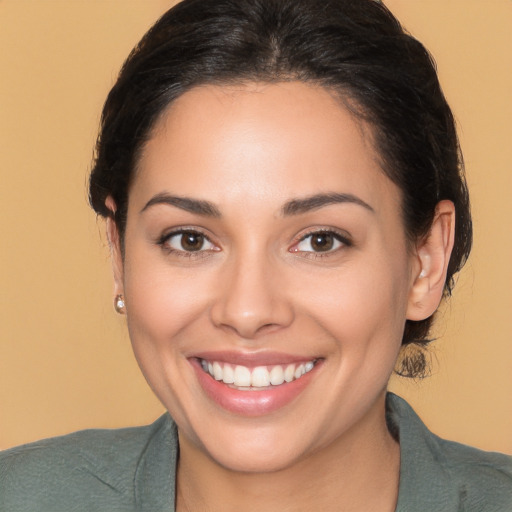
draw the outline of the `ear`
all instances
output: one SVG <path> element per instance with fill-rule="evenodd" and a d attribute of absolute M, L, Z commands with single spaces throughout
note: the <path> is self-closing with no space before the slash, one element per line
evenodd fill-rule
<path fill-rule="evenodd" d="M 108 196 L 105 202 L 106 207 L 113 213 L 106 219 L 106 232 L 110 250 L 111 259 L 114 281 L 114 295 L 123 294 L 124 292 L 123 279 L 124 270 L 120 238 L 117 225 L 114 219 L 114 215 L 117 208 L 115 202 L 111 196 Z"/>
<path fill-rule="evenodd" d="M 447 199 L 438 203 L 431 229 L 427 236 L 417 244 L 415 254 L 415 262 L 413 266 L 413 283 L 410 291 L 406 318 L 410 320 L 421 321 L 431 316 L 436 310 L 442 298 L 444 289 L 448 266 L 454 242 L 455 224 L 455 208 L 453 203 Z"/>

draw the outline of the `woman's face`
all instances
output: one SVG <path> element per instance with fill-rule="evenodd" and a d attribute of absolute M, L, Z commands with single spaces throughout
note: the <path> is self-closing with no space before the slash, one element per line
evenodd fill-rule
<path fill-rule="evenodd" d="M 128 325 L 136 357 L 149 384 L 177 422 L 182 440 L 227 468 L 246 471 L 270 471 L 290 465 L 359 432 L 374 433 L 375 428 L 384 428 L 384 392 L 400 347 L 412 283 L 418 271 L 417 260 L 408 251 L 400 214 L 400 190 L 383 174 L 371 143 L 371 133 L 323 88 L 293 82 L 232 87 L 206 86 L 191 90 L 175 101 L 157 124 L 141 158 L 129 197 L 124 262 L 117 267 L 118 289 L 125 294 Z"/>

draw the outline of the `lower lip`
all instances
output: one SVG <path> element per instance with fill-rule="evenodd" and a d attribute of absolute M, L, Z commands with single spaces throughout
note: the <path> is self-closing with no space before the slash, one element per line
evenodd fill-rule
<path fill-rule="evenodd" d="M 200 384 L 207 396 L 221 407 L 233 413 L 248 416 L 259 416 L 271 413 L 285 406 L 297 398 L 314 377 L 320 363 L 316 364 L 312 370 L 292 382 L 260 389 L 243 391 L 232 388 L 222 382 L 216 380 L 203 370 L 198 359 L 191 359 L 190 361 L 195 371 Z"/>

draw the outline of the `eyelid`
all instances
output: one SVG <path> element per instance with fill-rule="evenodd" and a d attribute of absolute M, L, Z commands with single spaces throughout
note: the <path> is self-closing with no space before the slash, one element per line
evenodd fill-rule
<path fill-rule="evenodd" d="M 325 257 L 334 254 L 344 247 L 349 247 L 354 246 L 351 237 L 347 233 L 334 228 L 312 228 L 305 233 L 301 234 L 288 251 L 295 253 L 303 253 L 310 257 Z M 342 246 L 326 251 L 305 251 L 297 248 L 300 243 L 318 233 L 327 234 L 331 234 L 335 240 L 339 242 Z"/>
<path fill-rule="evenodd" d="M 169 253 L 171 253 L 182 256 L 191 257 L 204 257 L 205 253 L 216 252 L 222 250 L 212 240 L 211 236 L 205 233 L 201 228 L 190 226 L 179 226 L 165 232 L 156 240 L 156 244 L 160 246 Z M 203 249 L 195 251 L 189 251 L 176 249 L 166 244 L 172 237 L 181 235 L 187 233 L 193 233 L 201 236 L 213 246 L 213 248 Z"/>
<path fill-rule="evenodd" d="M 187 257 L 204 257 L 208 255 L 204 253 L 218 252 L 222 250 L 203 229 L 193 226 L 179 226 L 165 232 L 156 240 L 156 244 L 160 246 L 168 252 Z M 323 227 L 312 228 L 298 236 L 288 250 L 294 253 L 302 253 L 306 256 L 315 258 L 318 257 L 326 257 L 334 254 L 344 247 L 351 247 L 353 243 L 349 234 L 335 228 Z M 166 244 L 172 237 L 188 233 L 195 233 L 201 236 L 213 246 L 212 248 L 189 251 L 172 248 Z M 329 234 L 333 236 L 335 240 L 341 244 L 341 246 L 325 251 L 307 251 L 298 249 L 297 246 L 308 238 L 318 233 Z"/>

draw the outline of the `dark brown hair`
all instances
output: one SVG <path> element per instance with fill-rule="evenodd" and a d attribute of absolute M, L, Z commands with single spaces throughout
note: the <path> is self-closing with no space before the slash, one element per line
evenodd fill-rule
<path fill-rule="evenodd" d="M 465 263 L 471 248 L 472 230 L 468 196 L 463 167 L 453 116 L 440 87 L 433 59 L 423 45 L 406 32 L 385 6 L 372 0 L 185 0 L 166 13 L 149 31 L 129 55 L 105 103 L 90 182 L 90 202 L 95 211 L 102 216 L 113 216 L 104 203 L 109 194 L 117 205 L 115 220 L 122 238 L 124 234 L 129 188 L 140 153 L 160 115 L 172 101 L 195 86 L 206 84 L 228 84 L 252 81 L 269 82 L 296 80 L 318 84 L 335 91 L 351 105 L 355 114 L 371 126 L 383 171 L 401 189 L 404 224 L 409 241 L 414 242 L 429 234 L 437 203 L 445 198 L 454 202 L 456 210 L 455 244 L 448 268 L 445 293 L 450 295 L 454 275 Z M 431 317 L 422 321 L 406 321 L 402 344 L 423 347 L 430 341 L 428 337 L 432 321 Z M 426 368 L 424 353 L 420 350 L 402 359 L 397 372 L 409 376 L 419 376 Z"/>

